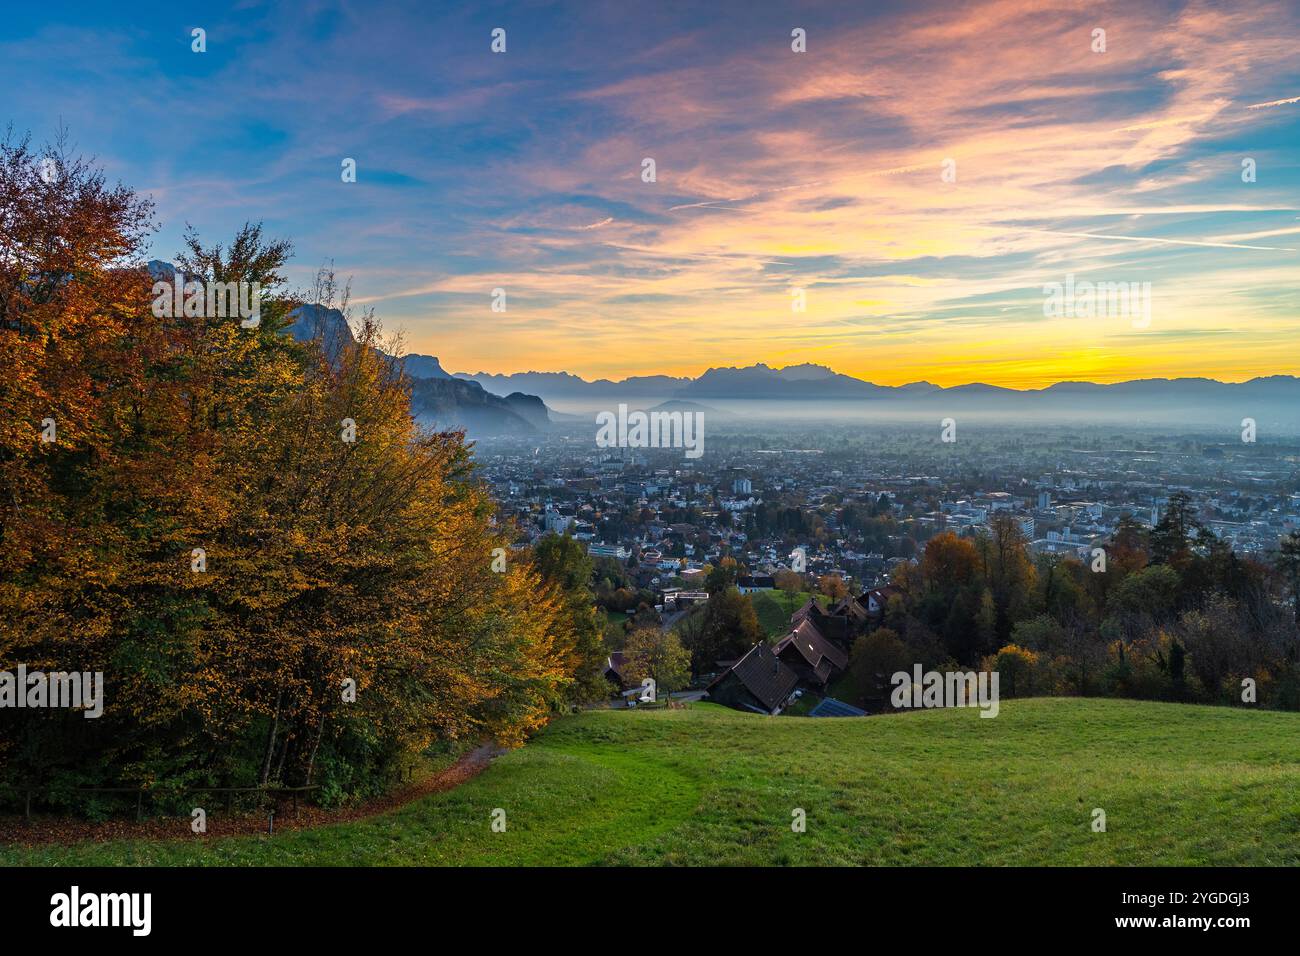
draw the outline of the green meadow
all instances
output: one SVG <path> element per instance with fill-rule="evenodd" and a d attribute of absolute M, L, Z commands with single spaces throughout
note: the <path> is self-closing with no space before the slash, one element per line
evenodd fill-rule
<path fill-rule="evenodd" d="M 760 625 L 768 638 L 779 637 L 790 632 L 790 615 L 814 596 L 823 607 L 830 603 L 824 595 L 808 592 L 800 592 L 789 594 L 779 591 L 753 592 L 748 596 L 754 608 Z"/>
<path fill-rule="evenodd" d="M 383 816 L 313 830 L 265 836 L 116 842 L 70 847 L 0 847 L 1 864 L 324 865 L 1107 865 L 1300 865 L 1300 714 L 1118 700 L 1029 699 L 1004 701 L 998 718 L 980 718 L 976 708 L 851 719 L 768 718 L 697 703 L 685 710 L 597 711 L 559 719 L 526 746 L 500 757 L 480 776 L 450 792 L 429 796 Z M 1105 811 L 1106 832 L 1093 831 L 1094 807 Z M 504 833 L 490 826 L 497 809 L 504 811 Z M 804 812 L 805 832 L 793 831 L 798 809 Z"/>

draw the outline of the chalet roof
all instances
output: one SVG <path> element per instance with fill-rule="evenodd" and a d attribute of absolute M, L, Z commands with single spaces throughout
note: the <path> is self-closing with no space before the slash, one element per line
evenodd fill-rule
<path fill-rule="evenodd" d="M 859 596 L 858 601 L 863 608 L 869 608 L 872 597 L 882 606 L 886 605 L 890 597 L 901 592 L 897 587 L 891 584 L 878 588 L 869 589 Z"/>
<path fill-rule="evenodd" d="M 852 617 L 859 620 L 863 619 L 868 615 L 866 609 L 857 597 L 847 597 L 833 605 L 831 609 L 832 615 L 847 616 Z"/>
<path fill-rule="evenodd" d="M 848 663 L 848 655 L 825 637 L 810 618 L 804 618 L 775 647 L 776 654 L 780 655 L 788 648 L 794 648 L 813 669 L 822 677 L 823 663 L 827 665 L 825 669 L 828 674 L 830 668 L 845 669 Z"/>
<path fill-rule="evenodd" d="M 816 628 L 819 633 L 833 643 L 837 641 L 847 641 L 849 636 L 849 616 L 829 613 L 816 603 L 814 599 L 810 600 L 791 615 L 791 629 L 806 621 Z"/>
<path fill-rule="evenodd" d="M 771 711 L 781 705 L 795 688 L 798 678 L 794 671 L 784 665 L 766 644 L 760 643 L 755 645 L 727 671 L 718 677 L 709 687 L 718 684 L 730 674 L 735 676 L 753 696 Z"/>
<path fill-rule="evenodd" d="M 791 618 L 791 624 L 794 625 L 807 617 L 815 611 L 820 610 L 814 598 L 809 598 L 803 605 L 792 613 Z"/>
<path fill-rule="evenodd" d="M 751 575 L 744 575 L 737 578 L 737 585 L 741 587 L 775 588 L 775 580 L 773 576 Z"/>

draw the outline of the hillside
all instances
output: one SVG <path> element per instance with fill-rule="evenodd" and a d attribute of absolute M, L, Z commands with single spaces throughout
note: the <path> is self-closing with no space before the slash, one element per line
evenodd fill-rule
<path fill-rule="evenodd" d="M 421 425 L 439 428 L 464 428 L 473 436 L 528 433 L 549 428 L 546 405 L 535 396 L 514 393 L 504 398 L 488 391 L 476 382 L 454 378 L 443 371 L 437 357 L 414 354 L 403 356 L 402 364 L 409 377 L 412 414 Z M 291 311 L 292 322 L 284 330 L 300 342 L 320 338 L 326 354 L 334 362 L 344 346 L 354 341 L 354 335 L 343 313 L 337 309 L 307 303 Z M 164 263 L 151 263 L 151 268 L 157 275 L 170 266 Z"/>
<path fill-rule="evenodd" d="M 753 592 L 747 596 L 754 607 L 758 620 L 768 638 L 781 637 L 790 631 L 790 619 L 792 612 L 800 607 L 814 596 L 824 608 L 828 603 L 828 599 L 823 595 L 805 591 L 791 594 L 777 590 Z"/>
<path fill-rule="evenodd" d="M 556 721 L 545 733 L 457 790 L 425 798 L 388 815 L 320 830 L 203 842 L 187 835 L 168 843 L 126 842 L 76 848 L 0 849 L 0 863 L 468 865 L 622 864 L 873 865 L 1145 864 L 1300 865 L 1300 714 L 1112 700 L 1035 699 L 1004 702 L 998 719 L 982 719 L 971 709 L 855 719 L 762 718 L 699 703 L 684 711 L 592 712 Z M 507 811 L 507 832 L 493 833 L 488 821 L 495 807 Z M 1107 811 L 1107 833 L 1091 832 L 1092 808 Z M 791 811 L 807 812 L 807 832 L 791 832 Z"/>

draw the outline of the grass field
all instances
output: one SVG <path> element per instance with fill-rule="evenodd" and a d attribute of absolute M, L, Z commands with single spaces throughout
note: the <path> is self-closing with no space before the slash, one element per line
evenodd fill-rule
<path fill-rule="evenodd" d="M 605 611 L 605 617 L 603 631 L 606 636 L 607 645 L 618 648 L 622 647 L 625 641 L 624 626 L 629 617 L 625 612 L 617 611 Z"/>
<path fill-rule="evenodd" d="M 382 817 L 315 830 L 257 837 L 113 843 L 72 848 L 0 848 L 1 864 L 439 865 L 646 864 L 952 865 L 1055 864 L 1300 864 L 1300 714 L 1111 700 L 1037 699 L 1003 702 L 1000 717 L 983 720 L 973 708 L 854 719 L 765 718 L 698 703 L 685 711 L 591 712 L 560 720 L 527 746 L 502 757 L 483 774 L 456 790 L 428 797 Z M 1107 833 L 1091 831 L 1092 809 L 1106 810 Z M 807 832 L 791 832 L 793 809 L 806 810 Z M 493 808 L 506 810 L 506 832 L 491 832 Z"/>
<path fill-rule="evenodd" d="M 760 625 L 768 637 L 784 636 L 790 629 L 790 615 L 814 596 L 824 607 L 829 601 L 824 595 L 802 592 L 792 595 L 779 591 L 760 591 L 748 595 L 753 606 Z"/>

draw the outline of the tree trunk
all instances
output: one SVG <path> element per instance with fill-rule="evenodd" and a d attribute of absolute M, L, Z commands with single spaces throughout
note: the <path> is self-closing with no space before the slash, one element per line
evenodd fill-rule
<path fill-rule="evenodd" d="M 278 724 L 283 695 L 282 688 L 277 695 L 277 702 L 268 738 L 260 780 L 260 785 L 265 786 L 268 781 L 272 759 L 274 753 L 276 737 L 278 732 Z"/>
<path fill-rule="evenodd" d="M 287 755 L 292 745 L 293 739 L 292 733 L 285 738 L 276 767 L 275 775 L 274 779 L 280 782 L 284 780 L 283 773 L 283 769 Z"/>
<path fill-rule="evenodd" d="M 325 714 L 322 710 L 318 723 L 311 749 L 309 754 L 306 768 L 305 783 L 306 786 L 311 786 L 314 768 L 314 763 L 323 734 L 323 729 L 325 721 Z"/>

